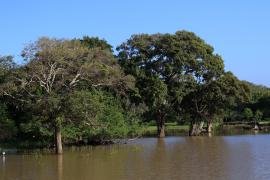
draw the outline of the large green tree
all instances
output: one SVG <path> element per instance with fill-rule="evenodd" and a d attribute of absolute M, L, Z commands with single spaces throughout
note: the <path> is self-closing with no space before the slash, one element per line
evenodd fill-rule
<path fill-rule="evenodd" d="M 236 106 L 247 101 L 249 96 L 249 90 L 247 86 L 236 78 L 231 72 L 227 72 L 217 77 L 216 77 L 210 81 L 207 81 L 203 83 L 197 84 L 196 88 L 190 93 L 186 96 L 182 102 L 183 110 L 187 113 L 192 117 L 191 121 L 189 135 L 199 135 L 202 131 L 203 125 L 205 121 L 207 124 L 207 131 L 210 132 L 212 131 L 212 123 L 214 119 L 221 116 L 221 120 L 224 115 L 224 113 L 231 108 Z"/>
<path fill-rule="evenodd" d="M 220 56 L 214 53 L 214 49 L 193 33 L 185 31 L 179 31 L 174 34 L 159 34 L 147 35 L 149 34 L 134 35 L 126 42 L 120 45 L 117 49 L 119 52 L 118 56 L 120 63 L 127 74 L 131 74 L 136 77 L 136 85 L 140 92 L 142 99 L 154 113 L 156 119 L 159 138 L 165 136 L 164 129 L 165 121 L 167 112 L 173 109 L 177 110 L 178 113 L 182 112 L 181 101 L 189 92 L 193 92 L 199 84 L 204 84 L 215 79 L 220 76 L 223 72 L 224 67 L 223 62 Z"/>
<path fill-rule="evenodd" d="M 43 118 L 37 119 L 42 121 L 42 125 L 50 127 L 54 129 L 56 153 L 61 154 L 62 152 L 62 145 L 61 124 L 67 120 L 66 118 L 68 111 L 65 111 L 67 99 L 76 89 L 87 89 L 105 87 L 117 87 L 117 88 L 132 84 L 132 78 L 123 74 L 117 62 L 112 53 L 109 49 L 105 49 L 94 47 L 88 47 L 78 40 L 61 40 L 57 39 L 41 38 L 36 42 L 28 45 L 24 50 L 22 54 L 26 61 L 25 65 L 21 67 L 19 72 L 15 78 L 13 78 L 13 83 L 18 86 L 16 93 L 13 91 L 5 91 L 6 94 L 14 97 L 19 101 L 23 101 L 27 104 L 30 104 L 32 111 Z"/>

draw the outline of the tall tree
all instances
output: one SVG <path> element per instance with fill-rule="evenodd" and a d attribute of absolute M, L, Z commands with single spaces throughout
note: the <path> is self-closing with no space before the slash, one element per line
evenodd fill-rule
<path fill-rule="evenodd" d="M 43 116 L 43 124 L 47 123 L 50 127 L 54 128 L 56 153 L 61 154 L 62 149 L 61 125 L 65 120 L 66 115 L 64 109 L 67 98 L 74 90 L 79 89 L 104 87 L 123 86 L 128 82 L 133 80 L 132 78 L 123 75 L 119 66 L 109 49 L 91 48 L 87 47 L 77 40 L 61 40 L 57 39 L 41 38 L 36 42 L 27 46 L 24 50 L 22 54 L 26 61 L 26 65 L 21 68 L 21 73 L 14 79 L 15 83 L 19 84 L 19 90 L 16 94 L 18 98 L 34 105 L 32 108 L 36 110 L 38 115 L 39 114 Z"/>
<path fill-rule="evenodd" d="M 136 85 L 139 89 L 143 100 L 155 112 L 158 132 L 159 137 L 164 136 L 164 127 L 166 115 L 166 111 L 175 109 L 179 112 L 182 112 L 181 102 L 184 96 L 194 89 L 199 84 L 205 83 L 214 79 L 222 74 L 224 67 L 223 62 L 220 56 L 214 54 L 214 49 L 193 33 L 185 31 L 179 31 L 174 34 L 156 34 L 150 35 L 144 34 L 138 35 L 134 35 L 126 42 L 120 45 L 117 49 L 119 52 L 118 56 L 120 63 L 127 74 L 131 74 L 136 77 Z"/>
<path fill-rule="evenodd" d="M 137 35 L 133 35 L 129 40 L 118 47 L 120 64 L 121 64 L 127 74 L 131 74 L 135 76 L 137 80 L 135 85 L 139 88 L 142 98 L 147 104 L 155 112 L 159 137 L 164 136 L 164 132 L 165 116 L 168 110 L 176 109 L 178 113 L 182 112 L 181 102 L 184 96 L 198 88 L 198 85 L 203 84 L 214 79 L 222 74 L 224 67 L 222 59 L 219 55 L 214 54 L 214 49 L 193 33 L 185 31 L 179 31 L 174 34 L 159 34 L 149 35 L 145 34 Z M 161 101 L 156 101 L 156 97 L 160 97 Z M 155 79 L 155 83 L 151 82 Z"/>

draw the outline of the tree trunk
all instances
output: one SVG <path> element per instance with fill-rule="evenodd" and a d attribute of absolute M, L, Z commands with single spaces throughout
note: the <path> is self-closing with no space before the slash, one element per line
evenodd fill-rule
<path fill-rule="evenodd" d="M 213 129 L 213 125 L 211 121 L 208 121 L 207 126 L 207 131 L 208 133 L 212 133 Z"/>
<path fill-rule="evenodd" d="M 202 133 L 204 122 L 202 121 L 198 122 L 191 122 L 190 126 L 189 135 L 190 136 L 196 136 L 200 135 L 201 131 Z"/>
<path fill-rule="evenodd" d="M 158 137 L 161 138 L 165 137 L 165 125 L 163 124 L 162 126 L 161 124 L 158 128 Z"/>
<path fill-rule="evenodd" d="M 165 124 L 164 113 L 159 112 L 158 114 L 157 121 L 157 134 L 159 138 L 161 138 L 165 137 Z"/>
<path fill-rule="evenodd" d="M 63 152 L 62 144 L 61 129 L 59 126 L 55 126 L 55 149 L 56 147 L 55 152 L 57 154 L 62 154 Z"/>

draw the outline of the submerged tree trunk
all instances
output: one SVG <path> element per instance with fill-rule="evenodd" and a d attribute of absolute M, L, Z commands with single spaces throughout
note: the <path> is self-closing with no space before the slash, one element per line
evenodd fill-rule
<path fill-rule="evenodd" d="M 57 158 L 57 169 L 56 167 L 57 171 L 57 174 L 58 180 L 62 180 L 63 178 L 63 155 L 58 155 Z"/>
<path fill-rule="evenodd" d="M 158 126 L 158 137 L 161 138 L 165 137 L 165 125 L 163 122 L 163 124 Z"/>
<path fill-rule="evenodd" d="M 199 121 L 197 122 L 191 122 L 190 126 L 189 135 L 190 136 L 196 136 L 200 135 L 203 130 L 204 121 L 203 123 L 203 121 Z"/>
<path fill-rule="evenodd" d="M 55 126 L 55 153 L 58 154 L 62 154 L 63 152 L 62 141 L 61 132 L 61 128 L 59 126 Z"/>
<path fill-rule="evenodd" d="M 165 120 L 164 115 L 165 117 L 164 113 L 160 112 L 158 113 L 157 122 L 157 134 L 159 138 L 161 138 L 165 137 Z"/>

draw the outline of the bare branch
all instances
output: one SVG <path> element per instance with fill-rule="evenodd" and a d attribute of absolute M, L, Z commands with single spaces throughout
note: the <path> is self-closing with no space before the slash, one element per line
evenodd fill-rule
<path fill-rule="evenodd" d="M 70 83 L 69 86 L 73 86 L 78 82 L 80 81 L 78 79 L 81 74 L 77 73 L 79 74 L 76 74 L 76 75 Z"/>

